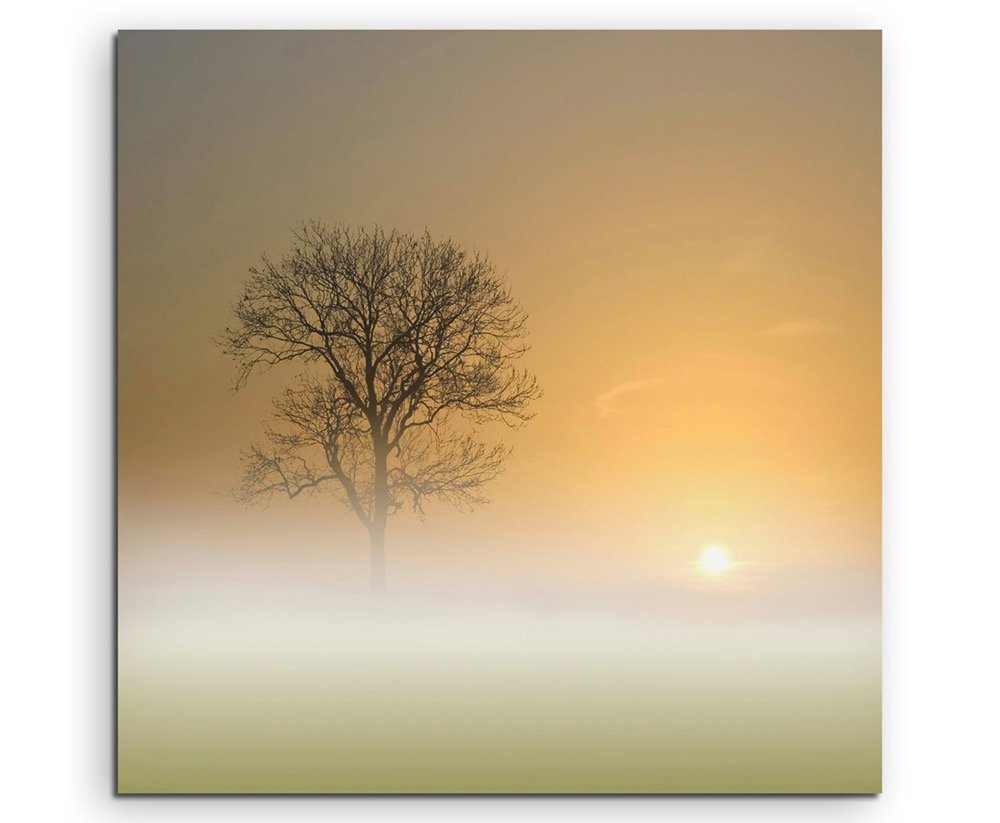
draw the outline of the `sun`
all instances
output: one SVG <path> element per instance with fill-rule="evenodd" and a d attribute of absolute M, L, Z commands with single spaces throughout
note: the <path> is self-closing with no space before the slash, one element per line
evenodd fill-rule
<path fill-rule="evenodd" d="M 702 572 L 712 575 L 717 575 L 731 570 L 734 565 L 728 553 L 724 548 L 717 546 L 710 546 L 701 553 L 698 563 L 698 565 Z"/>

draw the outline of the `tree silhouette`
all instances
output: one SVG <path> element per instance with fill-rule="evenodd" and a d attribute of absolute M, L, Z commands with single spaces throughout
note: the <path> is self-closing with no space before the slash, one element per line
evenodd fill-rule
<path fill-rule="evenodd" d="M 437 499 L 465 509 L 483 501 L 482 487 L 499 473 L 508 451 L 502 444 L 487 446 L 477 436 L 483 424 L 497 420 L 515 428 L 530 419 L 529 402 L 541 395 L 534 377 L 513 364 L 525 351 L 525 315 L 486 256 L 464 251 L 450 240 L 436 241 L 427 233 L 421 236 L 308 222 L 294 232 L 291 247 L 276 261 L 265 255 L 248 279 L 234 310 L 236 323 L 220 334 L 219 344 L 238 364 L 237 390 L 253 373 L 287 361 L 299 361 L 306 369 L 274 401 L 274 419 L 265 427 L 266 438 L 243 453 L 243 479 L 236 493 L 246 503 L 280 494 L 292 498 L 324 488 L 332 488 L 370 533 L 371 588 L 384 589 L 387 518 L 408 503 L 422 516 L 425 500 Z"/>

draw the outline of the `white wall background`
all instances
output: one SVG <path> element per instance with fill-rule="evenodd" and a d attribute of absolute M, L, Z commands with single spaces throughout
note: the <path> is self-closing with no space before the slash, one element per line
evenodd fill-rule
<path fill-rule="evenodd" d="M 2 49 L 3 287 L 0 291 L 0 330 L 5 346 L 2 413 L 0 620 L 4 653 L 0 813 L 10 820 L 519 820 L 982 820 L 996 810 L 997 741 L 1000 736 L 998 639 L 1000 571 L 1000 386 L 1000 268 L 996 249 L 1000 179 L 997 11 L 989 2 L 823 2 L 707 0 L 683 3 L 514 0 L 476 4 L 456 2 L 335 4 L 302 0 L 179 0 L 133 3 L 96 0 L 90 3 L 24 2 L 6 7 Z M 879 798 L 390 799 L 115 798 L 112 793 L 112 507 L 113 33 L 117 28 L 484 27 L 861 27 L 884 28 L 885 105 L 885 793 Z"/>

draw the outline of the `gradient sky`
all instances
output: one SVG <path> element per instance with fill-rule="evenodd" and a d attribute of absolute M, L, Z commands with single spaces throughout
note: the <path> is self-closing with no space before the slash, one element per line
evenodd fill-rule
<path fill-rule="evenodd" d="M 668 601 L 691 613 L 877 608 L 880 552 L 881 76 L 879 32 L 124 33 L 119 36 L 119 375 L 120 567 L 127 580 L 181 580 L 200 575 L 367 584 L 367 536 L 351 516 L 323 497 L 246 511 L 225 496 L 238 477 L 238 452 L 258 434 L 272 395 L 295 372 L 276 370 L 235 395 L 228 390 L 235 372 L 211 341 L 226 322 L 246 271 L 264 252 L 281 253 L 296 222 L 305 218 L 432 232 L 489 253 L 530 315 L 531 367 L 545 391 L 533 423 L 507 439 L 516 448 L 504 476 L 489 489 L 492 505 L 467 515 L 432 506 L 425 522 L 403 515 L 389 523 L 389 586 L 544 597 Z M 701 581 L 689 565 L 708 544 L 723 544 L 741 565 L 723 581 Z"/>

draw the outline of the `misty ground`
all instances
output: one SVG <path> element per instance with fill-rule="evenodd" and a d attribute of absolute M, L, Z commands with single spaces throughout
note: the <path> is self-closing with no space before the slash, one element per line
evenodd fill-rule
<path fill-rule="evenodd" d="M 879 624 L 877 616 L 844 616 L 829 620 L 697 625 L 650 612 L 610 611 L 388 594 L 379 602 L 361 594 L 254 587 L 237 592 L 188 586 L 175 602 L 169 593 L 123 625 L 120 638 L 119 784 L 124 792 L 870 792 L 880 786 Z"/>

